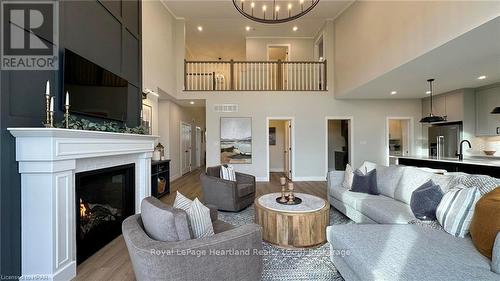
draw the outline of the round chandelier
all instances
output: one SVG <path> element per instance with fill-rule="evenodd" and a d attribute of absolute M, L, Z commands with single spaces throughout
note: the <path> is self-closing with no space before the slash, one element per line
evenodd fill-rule
<path fill-rule="evenodd" d="M 242 0 L 232 0 L 235 7 L 242 15 L 251 20 L 262 23 L 270 24 L 285 23 L 300 18 L 309 12 L 318 4 L 320 0 L 294 0 L 284 1 L 278 0 L 258 1 L 258 5 L 256 1 Z"/>

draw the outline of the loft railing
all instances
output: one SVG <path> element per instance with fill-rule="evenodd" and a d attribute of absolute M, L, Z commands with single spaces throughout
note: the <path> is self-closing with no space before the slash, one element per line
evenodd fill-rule
<path fill-rule="evenodd" d="M 319 62 L 307 61 L 232 61 L 185 61 L 184 68 L 184 87 L 185 91 L 327 91 L 327 72 L 326 61 Z"/>

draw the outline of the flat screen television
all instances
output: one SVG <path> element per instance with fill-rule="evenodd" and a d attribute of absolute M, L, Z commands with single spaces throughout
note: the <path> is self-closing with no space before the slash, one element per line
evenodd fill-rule
<path fill-rule="evenodd" d="M 128 89 L 128 81 L 120 77 L 92 62 L 67 49 L 66 48 L 64 56 L 64 93 L 69 90 L 70 100 L 70 112 L 83 115 L 119 121 L 125 121 L 127 117 Z"/>

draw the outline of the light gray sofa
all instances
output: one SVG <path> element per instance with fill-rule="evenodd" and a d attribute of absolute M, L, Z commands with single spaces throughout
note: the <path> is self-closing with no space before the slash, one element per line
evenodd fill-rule
<path fill-rule="evenodd" d="M 500 280 L 500 234 L 497 235 L 492 261 L 480 254 L 475 248 L 470 238 L 457 238 L 442 230 L 420 225 L 408 224 L 408 222 L 415 219 L 409 205 L 412 192 L 422 184 L 431 179 L 441 187 L 444 193 L 457 182 L 458 176 L 451 174 L 440 175 L 428 170 L 413 167 L 395 166 L 387 167 L 365 162 L 363 166 L 377 169 L 377 179 L 380 195 L 372 195 L 352 192 L 342 186 L 345 173 L 336 171 L 328 173 L 328 197 L 331 205 L 359 224 L 327 226 L 327 239 L 331 247 L 331 259 L 339 271 L 346 280 L 413 280 L 417 281 L 436 280 Z"/>
<path fill-rule="evenodd" d="M 236 181 L 225 180 L 220 178 L 220 172 L 221 166 L 217 166 L 213 167 L 208 167 L 207 172 L 200 175 L 201 184 L 203 192 L 203 196 L 204 202 L 216 206 L 218 210 L 237 212 L 251 205 L 255 201 L 256 181 L 254 176 L 237 172 L 236 173 Z"/>
<path fill-rule="evenodd" d="M 431 172 L 432 170 L 413 167 L 399 166 L 381 166 L 369 162 L 365 162 L 362 167 L 366 167 L 368 170 L 377 169 L 377 183 L 380 195 L 373 195 L 369 194 L 352 192 L 342 186 L 344 178 L 344 171 L 332 171 L 328 173 L 328 197 L 330 204 L 354 221 L 358 223 L 380 223 L 389 224 L 400 223 L 405 224 L 409 221 L 415 219 L 415 217 L 409 205 L 411 198 L 412 192 L 430 179 L 440 186 L 445 193 L 448 190 L 453 176 L 436 174 Z"/>
<path fill-rule="evenodd" d="M 149 280 L 177 280 L 181 281 L 210 280 L 225 280 L 230 281 L 234 280 L 253 281 L 261 280 L 262 268 L 263 268 L 261 251 L 262 245 L 261 226 L 253 224 L 236 227 L 217 219 L 217 211 L 211 208 L 211 214 L 215 235 L 211 237 L 172 242 L 164 242 L 153 240 L 146 234 L 140 214 L 134 215 L 124 220 L 122 227 L 123 234 L 132 263 L 136 279 L 144 281 Z M 179 212 L 184 212 L 183 210 L 175 209 Z"/>

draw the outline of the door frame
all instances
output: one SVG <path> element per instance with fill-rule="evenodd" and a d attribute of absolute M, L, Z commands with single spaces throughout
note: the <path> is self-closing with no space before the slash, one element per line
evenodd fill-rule
<path fill-rule="evenodd" d="M 354 136 L 353 132 L 354 128 L 354 117 L 352 116 L 326 116 L 325 119 L 325 146 L 324 154 L 325 158 L 324 165 L 324 172 L 325 178 L 327 177 L 328 173 L 328 121 L 331 120 L 348 120 L 349 122 L 349 144 L 348 155 L 349 153 L 348 162 L 352 165 L 353 158 L 354 152 L 353 146 L 354 142 Z"/>
<path fill-rule="evenodd" d="M 270 182 L 270 161 L 269 152 L 270 154 L 269 147 L 269 122 L 272 120 L 291 121 L 291 137 L 290 141 L 291 149 L 290 155 L 291 159 L 291 181 L 293 181 L 295 177 L 295 117 L 283 117 L 277 116 L 279 117 L 266 117 L 266 122 L 265 126 L 266 130 L 266 141 L 265 139 L 266 147 L 266 174 L 265 181 Z"/>
<path fill-rule="evenodd" d="M 269 48 L 272 47 L 287 47 L 288 53 L 288 60 L 286 61 L 291 61 L 291 44 L 267 44 L 266 47 L 266 53 L 267 61 L 269 61 Z"/>
<path fill-rule="evenodd" d="M 386 166 L 389 166 L 390 161 L 389 160 L 390 153 L 389 148 L 389 143 L 390 143 L 389 139 L 390 126 L 389 121 L 392 120 L 407 120 L 409 121 L 408 132 L 408 139 L 409 137 L 408 144 L 408 154 L 411 156 L 414 150 L 414 131 L 415 133 L 414 124 L 414 118 L 410 116 L 387 116 L 386 119 L 385 141 L 385 162 Z"/>
<path fill-rule="evenodd" d="M 182 176 L 187 173 L 183 173 L 183 152 L 184 154 L 183 145 L 183 127 L 184 125 L 189 126 L 191 130 L 190 139 L 190 146 L 191 148 L 189 150 L 189 161 L 190 163 L 189 168 L 189 172 L 188 173 L 192 171 L 192 124 L 188 123 L 189 122 L 180 121 L 180 175 Z"/>
<path fill-rule="evenodd" d="M 201 127 L 197 126 L 195 128 L 195 157 L 196 163 L 195 161 L 196 168 L 198 168 L 202 166 L 202 143 L 201 141 L 202 137 L 202 132 L 203 134 Z M 199 133 L 199 140 L 198 137 L 198 131 Z M 198 154 L 199 152 L 199 156 Z"/>

